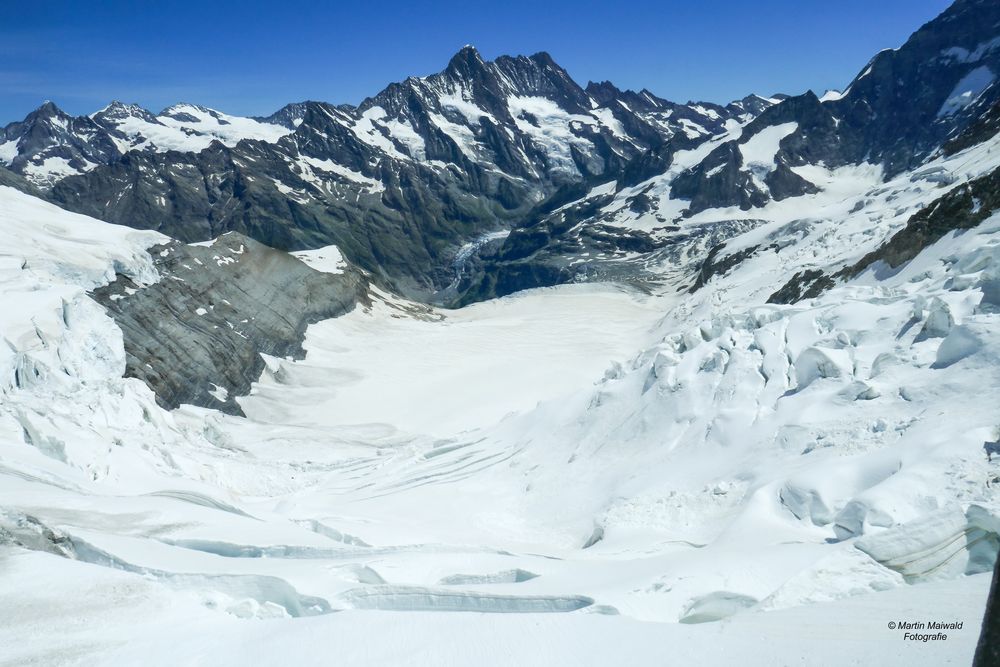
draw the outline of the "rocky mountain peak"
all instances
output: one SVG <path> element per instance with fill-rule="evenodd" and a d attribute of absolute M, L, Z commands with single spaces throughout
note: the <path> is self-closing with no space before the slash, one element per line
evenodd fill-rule
<path fill-rule="evenodd" d="M 139 106 L 134 104 L 127 104 L 116 99 L 112 101 L 103 109 L 100 111 L 107 112 L 129 112 L 130 110 L 139 108 Z"/>
<path fill-rule="evenodd" d="M 264 117 L 256 116 L 251 119 L 261 122 L 281 125 L 293 129 L 301 123 L 305 116 L 310 106 L 318 104 L 312 101 L 304 101 L 287 104 L 273 114 Z"/>
<path fill-rule="evenodd" d="M 623 92 L 611 82 L 606 80 L 599 82 L 589 81 L 584 89 L 586 93 L 592 97 L 599 105 L 606 105 L 619 98 Z"/>
<path fill-rule="evenodd" d="M 125 120 L 129 118 L 137 118 L 149 123 L 159 124 L 159 122 L 151 112 L 137 104 L 131 103 L 124 103 L 118 100 L 114 100 L 107 106 L 90 117 L 100 124 L 104 124 L 108 122 Z"/>
<path fill-rule="evenodd" d="M 485 62 L 476 48 L 471 45 L 465 45 L 451 58 L 446 68 L 445 72 L 453 74 L 455 76 L 465 77 L 474 75 L 473 73 L 484 67 Z"/>
<path fill-rule="evenodd" d="M 52 101 L 46 100 L 35 110 L 26 117 L 25 122 L 29 122 L 46 119 L 57 118 L 68 118 L 69 116 Z"/>
<path fill-rule="evenodd" d="M 529 56 L 500 56 L 492 63 L 503 82 L 503 87 L 507 94 L 529 97 L 544 97 L 552 100 L 571 113 L 587 113 L 590 108 L 590 100 L 586 93 L 554 59 L 547 52 L 539 52 Z"/>
<path fill-rule="evenodd" d="M 633 111 L 652 112 L 673 108 L 675 104 L 659 97 L 646 88 L 644 88 L 637 92 L 632 90 L 622 90 L 609 81 L 589 82 L 584 90 L 599 106 L 609 106 L 619 101 Z"/>
<path fill-rule="evenodd" d="M 221 113 L 213 109 L 200 105 L 182 102 L 172 105 L 160 112 L 159 116 L 164 117 L 172 118 L 178 121 L 188 123 L 196 123 L 201 121 L 205 115 L 218 120 L 222 117 Z"/>
<path fill-rule="evenodd" d="M 562 74 L 566 74 L 565 70 L 559 65 L 556 62 L 550 54 L 546 51 L 539 51 L 529 57 L 529 59 L 533 61 L 543 68 L 549 68 L 556 70 Z"/>

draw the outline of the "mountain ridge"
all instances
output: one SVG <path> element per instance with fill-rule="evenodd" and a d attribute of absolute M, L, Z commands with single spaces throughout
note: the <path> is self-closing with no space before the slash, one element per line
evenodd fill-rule
<path fill-rule="evenodd" d="M 264 118 L 241 119 L 195 105 L 176 104 L 158 114 L 114 104 L 80 122 L 92 140 L 32 126 L 27 148 L 11 139 L 26 123 L 7 125 L 0 156 L 13 155 L 9 167 L 48 189 L 48 198 L 70 209 L 116 223 L 161 230 L 184 241 L 205 241 L 226 231 L 238 231 L 275 247 L 292 250 L 338 244 L 352 261 L 398 292 L 432 303 L 462 303 L 499 294 L 487 286 L 508 259 L 522 277 L 505 283 L 511 291 L 604 275 L 624 248 L 660 249 L 669 240 L 632 221 L 653 215 L 665 229 L 707 212 L 735 207 L 748 213 L 779 201 L 815 195 L 822 187 L 807 170 L 877 163 L 886 179 L 924 163 L 1000 99 L 995 73 L 1000 71 L 1000 9 L 985 1 L 962 0 L 914 32 L 901 47 L 879 51 L 839 95 L 748 96 L 724 106 L 707 103 L 677 104 L 643 91 L 622 90 L 607 81 L 579 86 L 547 52 L 485 60 L 473 46 L 462 47 L 439 73 L 394 82 L 356 106 L 295 102 Z M 587 191 L 613 181 L 616 193 L 634 187 L 624 214 L 597 210 L 583 217 Z M 578 196 L 574 225 L 542 223 L 551 201 L 570 202 Z M 49 104 L 34 119 L 57 117 L 71 130 L 73 121 Z M 455 259 L 469 243 L 476 247 L 455 276 Z M 514 230 L 506 239 L 478 245 L 480 236 Z"/>
<path fill-rule="evenodd" d="M 749 113 L 742 107 L 683 106 L 659 100 L 646 112 L 635 112 L 614 100 L 598 103 L 544 52 L 528 56 L 503 56 L 488 62 L 471 46 L 457 53 L 440 73 L 391 84 L 356 107 L 314 102 L 291 103 L 268 117 L 248 120 L 278 128 L 267 136 L 255 125 L 244 138 L 235 135 L 236 118 L 194 105 L 173 105 L 150 120 L 151 113 L 122 105 L 106 107 L 99 120 L 113 126 L 112 110 L 129 122 L 137 115 L 146 123 L 129 137 L 139 151 L 121 145 L 105 161 L 46 185 L 52 200 L 75 211 L 122 224 L 158 229 L 186 241 L 204 240 L 228 230 L 241 232 L 285 250 L 340 244 L 351 259 L 404 293 L 438 301 L 449 300 L 454 252 L 482 233 L 510 227 L 532 207 L 562 187 L 622 170 L 630 160 L 676 136 L 697 142 L 722 129 L 727 119 Z M 166 139 L 147 138 L 142 132 L 184 130 L 188 126 L 200 150 L 175 152 Z M 403 248 L 404 237 L 415 238 L 417 247 Z"/>

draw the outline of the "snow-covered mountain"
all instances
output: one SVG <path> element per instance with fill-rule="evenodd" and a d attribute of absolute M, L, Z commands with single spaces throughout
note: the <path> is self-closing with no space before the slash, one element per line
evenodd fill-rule
<path fill-rule="evenodd" d="M 442 73 L 394 84 L 356 108 L 346 105 L 325 109 L 374 152 L 405 159 L 451 162 L 456 150 L 471 160 L 529 179 L 578 177 L 598 166 L 594 154 L 609 149 L 624 158 L 679 133 L 693 140 L 720 132 L 729 117 L 751 118 L 775 101 L 752 96 L 725 107 L 707 103 L 678 105 L 659 98 L 648 91 L 620 91 L 608 81 L 582 89 L 546 53 L 485 62 L 474 47 L 467 46 L 457 53 Z M 88 117 L 72 118 L 48 101 L 24 120 L 4 128 L 4 164 L 42 185 L 51 185 L 67 175 L 108 163 L 132 150 L 199 152 L 215 140 L 232 147 L 241 139 L 256 139 L 273 143 L 300 125 L 313 105 L 307 102 L 291 104 L 267 118 L 241 118 L 192 104 L 175 104 L 156 115 L 137 105 L 115 102 Z M 49 157 L 86 160 L 72 169 L 43 164 Z M 75 148 L 79 154 L 57 154 L 56 147 Z M 108 150 L 109 139 L 118 151 Z"/>
<path fill-rule="evenodd" d="M 291 104 L 268 118 L 244 119 L 181 104 L 154 117 L 141 109 L 115 104 L 89 118 L 71 119 L 48 105 L 22 123 L 8 126 L 3 150 L 10 168 L 49 188 L 48 197 L 66 208 L 112 222 L 157 230 L 185 241 L 206 240 L 233 230 L 277 248 L 302 249 L 338 245 L 348 258 L 397 292 L 438 303 L 465 303 L 526 288 L 613 276 L 649 280 L 645 267 L 671 245 L 681 221 L 734 206 L 745 213 L 773 202 L 814 196 L 826 185 L 809 171 L 875 164 L 886 178 L 918 167 L 1000 100 L 993 72 L 1000 70 L 997 6 L 984 0 L 963 0 L 916 32 L 903 46 L 878 53 L 840 94 L 744 98 L 725 107 L 706 103 L 674 104 L 645 91 L 621 91 L 608 81 L 580 86 L 545 53 L 485 61 L 473 47 L 464 47 L 441 73 L 393 84 L 357 107 L 311 102 Z M 709 247 L 726 239 L 725 226 L 716 226 L 708 236 Z M 743 213 L 733 229 L 742 230 L 752 217 Z M 622 255 L 639 259 L 621 268 Z M 613 194 L 617 203 L 596 205 Z"/>
<path fill-rule="evenodd" d="M 167 108 L 156 116 L 136 105 L 127 105 L 116 101 L 90 117 L 115 139 L 119 150 L 123 154 L 131 150 L 196 152 L 206 148 L 213 140 L 231 146 L 243 139 L 255 139 L 272 142 L 287 134 L 289 129 L 277 123 L 228 115 L 217 111 L 193 104 L 177 104 Z"/>
<path fill-rule="evenodd" d="M 9 169 L 25 176 L 37 186 L 50 187 L 63 178 L 88 172 L 98 166 L 108 164 L 132 150 L 161 152 L 170 150 L 189 152 L 203 150 L 214 140 L 230 146 L 245 138 L 274 141 L 288 133 L 289 129 L 276 123 L 231 116 L 207 108 L 189 104 L 174 105 L 156 115 L 136 105 L 116 101 L 90 116 L 72 117 L 48 101 L 20 122 L 11 123 L 0 131 L 0 163 Z"/>
<path fill-rule="evenodd" d="M 82 173 L 111 160 L 119 154 L 116 144 L 100 126 L 90 118 L 84 117 L 74 118 L 63 112 L 51 102 L 46 102 L 22 121 L 9 124 L 0 132 L 0 160 L 8 168 L 27 177 L 38 184 L 51 184 L 68 175 Z"/>
<path fill-rule="evenodd" d="M 51 145 L 97 165 L 37 190 L 11 170 L 0 175 L 0 598 L 0 654 L 12 664 L 495 664 L 730 664 L 970 664 L 1000 543 L 1000 443 L 1000 100 L 992 75 L 1000 18 L 994 2 L 961 0 L 898 49 L 879 53 L 843 93 L 681 105 L 602 83 L 579 87 L 545 55 L 487 61 L 464 48 L 442 73 L 394 85 L 355 108 L 307 102 L 243 123 L 208 110 L 172 108 L 159 116 L 115 105 L 91 117 L 32 124 L 68 132 Z M 202 150 L 165 150 L 169 130 L 197 121 Z M 109 134 L 110 160 L 81 138 L 89 123 Z M 444 297 L 467 304 L 450 309 L 426 302 Z M 946 627 L 893 627 L 890 623 L 943 623 Z"/>
<path fill-rule="evenodd" d="M 700 239 L 692 256 L 698 262 L 713 250 L 724 255 L 722 242 L 772 218 L 767 211 L 784 210 L 793 218 L 811 219 L 824 217 L 822 202 L 854 197 L 852 213 L 881 217 L 909 210 L 877 197 L 886 181 L 905 173 L 945 188 L 957 179 L 937 158 L 989 136 L 1000 102 L 1000 88 L 993 73 L 1000 71 L 1000 5 L 983 0 L 962 0 L 920 29 L 901 48 L 881 51 L 857 76 L 844 93 L 821 100 L 811 92 L 788 98 L 694 146 L 669 143 L 636 159 L 615 179 L 593 179 L 574 195 L 543 203 L 476 267 L 473 257 L 459 290 L 463 302 L 509 293 L 528 286 L 611 277 L 654 281 L 678 268 L 678 252 L 689 253 L 688 238 Z M 837 224 L 845 212 L 837 211 L 829 220 Z M 820 256 L 817 265 L 833 259 Z"/>
<path fill-rule="evenodd" d="M 62 125 L 83 124 L 88 132 L 53 132 L 33 116 L 5 129 L 7 167 L 50 189 L 49 197 L 60 205 L 108 221 L 160 230 L 184 241 L 206 240 L 231 229 L 281 249 L 303 249 L 336 244 L 356 263 L 408 294 L 442 302 L 454 297 L 454 258 L 463 246 L 486 234 L 510 228 L 532 212 L 534 205 L 567 187 L 621 172 L 631 162 L 669 142 L 692 146 L 736 123 L 746 122 L 776 101 L 751 96 L 725 107 L 704 103 L 674 104 L 646 92 L 621 91 L 608 82 L 581 87 L 545 53 L 486 62 L 473 47 L 464 47 L 441 73 L 394 84 L 355 107 L 312 102 L 291 104 L 268 118 L 238 118 L 190 105 L 176 105 L 156 116 L 140 108 L 116 103 L 86 119 L 71 119 L 51 107 Z M 45 142 L 22 139 L 32 133 L 45 135 Z M 401 236 L 415 237 L 415 243 L 397 244 Z"/>

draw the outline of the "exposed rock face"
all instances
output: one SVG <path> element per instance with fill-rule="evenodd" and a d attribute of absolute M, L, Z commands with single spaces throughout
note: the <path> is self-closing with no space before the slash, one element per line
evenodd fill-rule
<path fill-rule="evenodd" d="M 973 662 L 974 667 L 987 667 L 1000 664 L 1000 559 L 996 560 L 993 576 L 979 638 Z"/>
<path fill-rule="evenodd" d="M 753 219 L 714 221 L 689 228 L 665 224 L 648 231 L 603 223 L 608 215 L 600 211 L 612 199 L 611 195 L 597 194 L 538 216 L 524 226 L 514 229 L 502 243 L 470 258 L 457 290 L 461 297 L 452 305 L 462 305 L 484 299 L 502 296 L 521 290 L 570 282 L 609 281 L 625 283 L 642 290 L 668 280 L 683 289 L 690 285 L 688 271 L 693 266 L 699 268 L 694 282 L 729 271 L 755 252 L 757 248 L 736 252 L 716 262 L 715 256 L 722 248 L 725 241 L 758 225 L 761 221 Z M 642 206 L 641 195 L 633 204 Z M 667 267 L 676 267 L 676 274 Z"/>
<path fill-rule="evenodd" d="M 424 298 L 451 279 L 449 264 L 456 249 L 456 240 L 471 236 L 488 220 L 494 225 L 507 217 L 500 203 L 472 195 L 462 178 L 443 177 L 420 164 L 401 164 L 394 170 L 357 165 L 361 172 L 322 163 L 332 170 L 319 179 L 310 154 L 300 153 L 294 142 L 278 145 L 247 141 L 232 149 L 217 143 L 199 154 L 172 152 L 162 154 L 128 153 L 121 161 L 83 176 L 64 179 L 50 193 L 53 199 L 68 208 L 117 223 L 153 228 L 188 242 L 208 239 L 230 230 L 266 241 L 267 245 L 287 250 L 314 248 L 336 243 L 353 262 L 392 280 L 399 291 Z M 347 163 L 359 148 L 357 139 L 329 134 L 322 138 L 338 143 Z M 317 138 L 307 135 L 308 127 L 302 130 L 309 140 L 301 150 L 316 150 Z M 374 179 L 383 176 L 388 186 Z M 110 208 L 102 201 L 115 202 Z"/>
<path fill-rule="evenodd" d="M 311 102 L 298 102 L 288 104 L 269 116 L 265 117 L 255 117 L 252 119 L 265 123 L 278 124 L 293 130 L 301 123 Z"/>
<path fill-rule="evenodd" d="M 801 300 L 818 296 L 826 290 L 834 286 L 835 282 L 820 270 L 816 269 L 808 269 L 797 273 L 784 285 L 767 299 L 767 303 L 792 304 Z"/>
<path fill-rule="evenodd" d="M 989 139 L 996 135 L 1000 130 L 1000 101 L 998 101 L 982 115 L 955 137 L 946 142 L 942 147 L 942 152 L 946 155 L 952 155 Z"/>
<path fill-rule="evenodd" d="M 243 414 L 234 397 L 247 394 L 252 383 L 259 378 L 265 364 L 261 355 L 301 357 L 304 353 L 301 344 L 308 324 L 346 313 L 365 298 L 365 282 L 353 269 L 339 274 L 318 272 L 289 254 L 268 247 L 237 233 L 228 233 L 209 246 L 191 246 L 175 242 L 150 248 L 161 280 L 143 289 L 121 274 L 114 283 L 93 291 L 93 297 L 106 308 L 123 332 L 126 355 L 126 376 L 142 379 L 155 392 L 159 403 L 169 409 L 185 403 L 214 408 L 233 414 Z"/>
<path fill-rule="evenodd" d="M 724 249 L 725 244 L 719 244 L 710 250 L 700 268 L 695 282 L 690 291 L 694 292 L 707 284 L 712 277 L 718 275 L 724 275 L 753 255 L 759 250 L 759 246 L 753 246 L 719 257 Z"/>
<path fill-rule="evenodd" d="M 0 185 L 11 187 L 27 194 L 41 198 L 44 198 L 44 193 L 39 190 L 22 176 L 5 168 L 0 167 Z"/>
<path fill-rule="evenodd" d="M 857 161 L 868 155 L 883 162 L 889 175 L 915 166 L 945 139 L 967 125 L 1000 97 L 1000 87 L 993 85 L 1000 70 L 1000 5 L 992 0 L 958 0 L 937 18 L 922 27 L 899 49 L 881 51 L 853 82 L 844 98 L 828 103 L 833 114 L 841 119 L 845 157 Z"/>

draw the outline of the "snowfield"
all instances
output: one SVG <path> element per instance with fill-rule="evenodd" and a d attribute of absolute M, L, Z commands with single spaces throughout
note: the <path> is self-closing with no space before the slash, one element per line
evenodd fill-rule
<path fill-rule="evenodd" d="M 963 233 L 951 233 L 895 271 L 877 264 L 854 280 L 791 306 L 766 303 L 767 297 L 799 271 L 854 262 L 900 228 L 910 215 L 956 185 L 996 166 L 996 139 L 884 183 L 877 168 L 803 168 L 823 192 L 755 210 L 758 223 L 730 239 L 727 253 L 763 243 L 768 247 L 691 294 L 670 281 L 695 267 L 664 264 L 665 285 L 650 295 L 613 285 L 573 285 L 527 292 L 453 311 L 431 309 L 373 289 L 371 306 L 309 327 L 302 361 L 266 357 L 267 369 L 241 404 L 246 419 L 191 406 L 165 412 L 143 382 L 125 378 L 121 331 L 85 291 L 125 273 L 141 288 L 159 280 L 145 249 L 165 238 L 74 215 L 5 187 L 0 194 L 0 553 L 0 663 L 5 664 L 480 664 L 724 664 L 970 664 L 1000 534 L 1000 459 L 989 461 L 983 447 L 1000 436 L 1000 214 Z M 944 641 L 909 641 L 889 621 L 962 622 Z M 747 164 L 765 171 L 789 126 L 742 146 Z M 340 251 L 331 247 L 297 254 L 319 271 L 348 270 Z M 711 210 L 685 221 L 684 225 L 725 224 L 746 212 Z M 615 224 L 643 227 L 650 223 L 625 216 Z"/>
<path fill-rule="evenodd" d="M 226 114 L 193 104 L 175 104 L 150 120 L 137 113 L 126 113 L 115 119 L 112 126 L 127 137 L 125 141 L 117 140 L 119 150 L 123 153 L 133 150 L 150 150 L 160 152 L 171 150 L 196 152 L 208 147 L 213 141 L 219 141 L 228 146 L 234 146 L 242 139 L 252 139 L 274 142 L 292 131 L 279 125 Z"/>
<path fill-rule="evenodd" d="M 457 311 L 431 311 L 407 317 L 399 302 L 379 300 L 369 312 L 360 310 L 310 327 L 305 344 L 309 356 L 301 363 L 271 358 L 268 370 L 250 396 L 239 400 L 246 413 L 258 421 L 304 424 L 322 427 L 369 423 L 442 438 L 494 424 L 507 415 L 531 410 L 541 401 L 557 399 L 600 378 L 610 363 L 625 360 L 650 337 L 650 330 L 663 308 L 663 299 L 645 299 L 613 286 L 576 285 L 472 305 Z M 601 318 L 601 328 L 592 326 L 596 317 Z"/>

